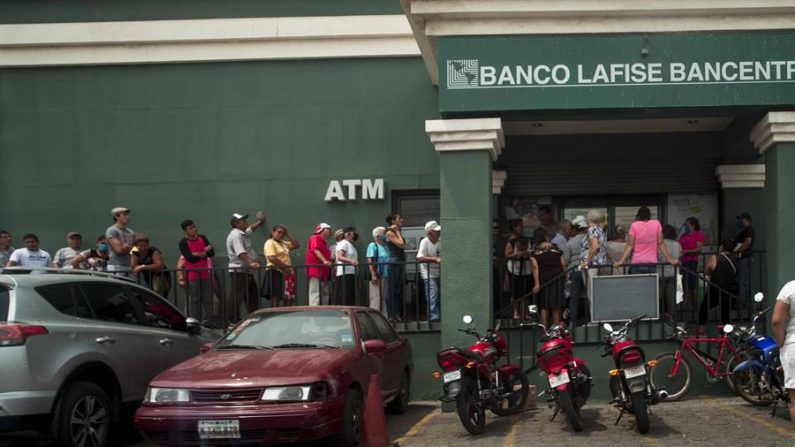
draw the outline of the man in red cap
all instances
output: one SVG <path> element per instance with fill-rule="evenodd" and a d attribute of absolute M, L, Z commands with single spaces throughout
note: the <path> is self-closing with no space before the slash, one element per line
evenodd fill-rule
<path fill-rule="evenodd" d="M 329 283 L 331 260 L 331 253 L 325 241 L 331 235 L 331 228 L 329 224 L 325 223 L 321 223 L 317 225 L 313 234 L 308 240 L 306 254 L 305 263 L 307 266 L 307 275 L 309 279 L 309 306 L 325 305 L 329 305 Z"/>

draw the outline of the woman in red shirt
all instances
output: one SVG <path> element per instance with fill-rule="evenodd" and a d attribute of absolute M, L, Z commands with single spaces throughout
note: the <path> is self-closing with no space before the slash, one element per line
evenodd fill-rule
<path fill-rule="evenodd" d="M 703 249 L 705 237 L 701 229 L 699 220 L 695 217 L 688 217 L 683 226 L 683 232 L 679 237 L 679 241 L 682 247 L 682 265 L 684 297 L 684 302 L 683 306 L 684 310 L 689 310 L 693 309 L 695 291 L 698 285 L 697 281 L 698 279 L 697 273 L 699 261 L 699 256 Z"/>

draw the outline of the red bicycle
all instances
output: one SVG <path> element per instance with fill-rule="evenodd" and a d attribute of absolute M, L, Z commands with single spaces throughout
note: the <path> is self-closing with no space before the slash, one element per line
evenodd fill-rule
<path fill-rule="evenodd" d="M 676 339 L 677 347 L 675 351 L 661 354 L 656 358 L 656 362 L 650 372 L 650 381 L 654 389 L 665 389 L 668 393 L 667 401 L 676 401 L 685 396 L 692 383 L 692 367 L 684 355 L 688 351 L 706 371 L 706 377 L 707 381 L 714 384 L 719 382 L 725 378 L 728 387 L 734 392 L 733 371 L 735 364 L 742 359 L 730 336 L 734 331 L 734 325 L 728 324 L 718 327 L 724 333 L 717 337 L 691 337 L 684 328 L 669 323 L 675 330 L 671 337 Z M 694 346 L 695 343 L 706 343 L 720 347 L 716 358 Z"/>

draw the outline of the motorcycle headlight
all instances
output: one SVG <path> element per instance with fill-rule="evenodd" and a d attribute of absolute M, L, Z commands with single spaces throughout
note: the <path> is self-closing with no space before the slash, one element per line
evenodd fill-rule
<path fill-rule="evenodd" d="M 281 402 L 296 402 L 317 401 L 327 399 L 329 392 L 327 385 L 322 382 L 313 384 L 278 387 L 269 387 L 264 390 L 262 397 L 262 401 Z"/>
<path fill-rule="evenodd" d="M 189 393 L 187 389 L 171 388 L 165 388 L 149 387 L 146 392 L 144 402 L 155 403 L 170 403 L 189 402 Z"/>

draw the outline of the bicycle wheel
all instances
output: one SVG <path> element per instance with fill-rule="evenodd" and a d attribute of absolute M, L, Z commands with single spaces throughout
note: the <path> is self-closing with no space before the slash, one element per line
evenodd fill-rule
<path fill-rule="evenodd" d="M 743 380 L 743 378 L 737 378 L 733 372 L 736 365 L 744 359 L 740 353 L 733 354 L 735 353 L 727 352 L 727 357 L 724 361 L 723 366 L 723 371 L 729 374 L 725 376 L 726 384 L 731 391 L 739 396 L 739 391 L 736 384 L 737 380 Z"/>
<path fill-rule="evenodd" d="M 677 401 L 684 397 L 690 387 L 692 380 L 691 368 L 688 361 L 682 356 L 677 372 L 675 376 L 670 376 L 676 361 L 674 352 L 670 352 L 661 354 L 656 358 L 657 362 L 656 366 L 650 370 L 650 380 L 653 388 L 658 390 L 665 389 L 668 393 L 667 401 Z"/>

